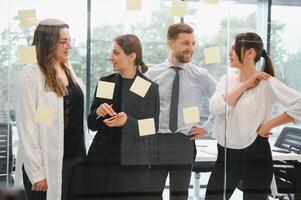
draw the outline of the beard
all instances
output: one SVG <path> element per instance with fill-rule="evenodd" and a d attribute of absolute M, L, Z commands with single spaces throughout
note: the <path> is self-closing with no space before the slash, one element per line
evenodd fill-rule
<path fill-rule="evenodd" d="M 186 63 L 190 62 L 193 54 L 193 52 L 190 52 L 192 53 L 188 56 L 184 54 L 186 52 L 179 52 L 175 54 L 175 58 L 181 63 Z"/>

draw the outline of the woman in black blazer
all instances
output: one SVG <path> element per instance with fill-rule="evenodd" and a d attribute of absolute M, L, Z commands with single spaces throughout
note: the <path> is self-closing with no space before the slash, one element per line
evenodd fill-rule
<path fill-rule="evenodd" d="M 91 195 L 99 198 L 104 197 L 107 199 L 111 197 L 119 199 L 123 198 L 134 199 L 142 199 L 151 198 L 150 190 L 150 166 L 157 158 L 155 150 L 156 146 L 155 135 L 141 136 L 139 134 L 138 120 L 150 118 L 154 118 L 156 131 L 158 126 L 159 108 L 159 96 L 158 85 L 147 78 L 141 72 L 147 71 L 147 67 L 142 60 L 142 48 L 139 39 L 134 35 L 127 34 L 115 38 L 112 51 L 109 58 L 113 65 L 113 70 L 117 72 L 108 76 L 100 78 L 100 81 L 115 83 L 114 93 L 112 99 L 100 98 L 96 97 L 97 87 L 88 118 L 88 126 L 90 130 L 97 131 L 88 153 L 87 160 L 86 180 L 90 183 L 85 186 Z M 137 76 L 147 81 L 151 84 L 144 97 L 142 97 L 131 91 L 130 88 Z M 113 116 L 117 116 L 115 119 L 107 120 Z"/>

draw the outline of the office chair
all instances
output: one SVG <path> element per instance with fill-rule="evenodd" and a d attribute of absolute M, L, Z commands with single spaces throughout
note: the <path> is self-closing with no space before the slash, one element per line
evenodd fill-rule
<path fill-rule="evenodd" d="M 13 163 L 12 144 L 12 124 L 10 123 L 0 123 L 0 187 L 2 186 L 6 186 L 7 184 L 12 185 L 13 183 L 12 170 L 13 172 Z M 7 164 L 7 159 L 9 163 Z"/>
<path fill-rule="evenodd" d="M 213 170 L 215 163 L 216 162 L 195 162 L 192 168 L 192 172 L 196 173 L 195 174 L 195 178 L 194 187 L 198 187 L 194 189 L 194 197 L 201 199 L 200 195 L 199 194 L 200 188 L 204 188 L 207 186 L 205 185 L 200 185 L 200 177 L 201 177 L 200 173 L 212 172 L 211 171 Z"/>
<path fill-rule="evenodd" d="M 273 163 L 274 167 L 273 167 L 275 179 L 277 187 L 278 193 L 287 194 L 289 199 L 295 199 L 295 200 L 300 199 L 301 189 L 301 164 L 297 161 L 274 161 Z M 274 145 L 276 147 L 287 150 L 290 152 L 293 152 L 297 154 L 301 154 L 301 128 L 288 127 L 284 127 L 281 132 Z M 294 198 L 292 198 L 292 194 L 294 194 Z M 284 197 L 280 197 L 281 200 Z"/>

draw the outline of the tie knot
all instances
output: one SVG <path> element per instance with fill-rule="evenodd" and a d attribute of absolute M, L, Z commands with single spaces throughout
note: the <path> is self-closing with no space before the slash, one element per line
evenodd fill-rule
<path fill-rule="evenodd" d="M 170 67 L 176 71 L 176 72 L 180 71 L 181 68 L 176 66 L 172 66 Z"/>

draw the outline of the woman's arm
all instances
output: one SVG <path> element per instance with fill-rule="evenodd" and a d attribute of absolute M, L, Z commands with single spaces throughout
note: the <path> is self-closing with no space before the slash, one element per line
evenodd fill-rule
<path fill-rule="evenodd" d="M 282 104 L 285 108 L 285 112 L 282 114 L 266 122 L 262 123 L 258 129 L 258 134 L 262 135 L 263 136 L 268 136 L 271 129 L 280 125 L 292 122 L 295 123 L 301 123 L 301 93 L 298 92 L 288 87 L 275 78 L 271 78 L 268 83 L 269 83 L 271 91 L 271 93 L 278 102 Z"/>
<path fill-rule="evenodd" d="M 38 127 L 38 124 L 34 122 L 36 111 L 38 104 L 38 81 L 36 77 L 36 71 L 31 68 L 30 69 L 28 65 L 20 74 L 17 80 L 16 85 L 16 120 L 18 129 L 19 141 L 21 147 L 22 145 L 23 155 L 24 167 L 29 178 L 32 184 L 34 184 L 46 178 L 43 161 L 43 153 L 40 144 L 40 135 Z"/>
<path fill-rule="evenodd" d="M 225 96 L 225 100 L 230 106 L 234 106 L 238 100 L 242 95 L 244 92 L 257 86 L 261 80 L 266 80 L 271 77 L 270 76 L 270 75 L 264 72 L 257 72 L 253 75 L 239 87 L 238 88 L 231 91 L 226 95 Z"/>
<path fill-rule="evenodd" d="M 88 128 L 93 131 L 94 131 L 98 130 L 99 126 L 99 124 L 103 119 L 102 117 L 98 118 L 96 117 L 98 117 L 97 112 L 96 114 L 97 109 L 101 103 L 99 99 L 99 98 L 96 97 L 97 86 L 96 84 L 95 93 L 94 91 L 94 96 L 90 109 L 90 113 L 88 114 L 87 121 Z"/>
<path fill-rule="evenodd" d="M 293 118 L 285 112 L 280 115 L 274 118 L 267 122 L 261 124 L 258 129 L 257 132 L 260 136 L 265 137 L 267 137 L 272 134 L 271 131 L 271 129 L 287 123 L 294 122 L 294 118 Z"/>
<path fill-rule="evenodd" d="M 244 84 L 239 87 L 231 91 L 227 94 L 224 97 L 224 98 L 226 102 L 229 106 L 234 106 L 238 100 L 242 95 L 246 90 L 247 92 L 247 88 Z"/>
<path fill-rule="evenodd" d="M 100 98 L 96 97 L 97 88 L 97 84 L 95 89 L 94 96 L 90 109 L 90 112 L 88 116 L 88 128 L 93 131 L 97 131 L 100 127 L 100 126 L 103 122 L 104 119 L 106 115 L 108 115 L 112 116 L 118 114 L 113 110 L 112 105 L 110 105 L 101 100 Z"/>
<path fill-rule="evenodd" d="M 224 97 L 225 97 L 226 90 L 227 84 L 226 85 L 227 80 L 227 76 L 225 75 L 220 78 L 219 82 L 216 87 L 215 91 L 209 101 L 209 112 L 214 115 L 218 116 L 219 115 L 224 115 L 225 113 L 225 109 L 227 105 L 227 104 Z M 231 108 L 227 110 L 229 111 L 233 109 Z"/>

